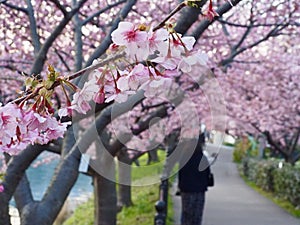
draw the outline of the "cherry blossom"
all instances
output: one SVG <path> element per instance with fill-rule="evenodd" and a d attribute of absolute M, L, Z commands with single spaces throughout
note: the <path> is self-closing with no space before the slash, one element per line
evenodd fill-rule
<path fill-rule="evenodd" d="M 166 41 L 169 37 L 169 33 L 167 30 L 163 29 L 160 29 L 155 32 L 152 31 L 154 30 L 150 30 L 148 36 L 149 46 L 149 50 L 150 50 L 149 54 L 154 54 L 161 49 L 165 49 L 167 47 L 167 43 Z"/>
<path fill-rule="evenodd" d="M 10 103 L 0 108 L 1 121 L 0 128 L 0 133 L 2 137 L 0 143 L 0 151 L 9 153 L 10 154 L 17 154 L 21 150 L 25 149 L 27 145 L 36 143 L 41 144 L 46 144 L 50 141 L 62 137 L 67 128 L 70 123 L 62 123 L 55 118 L 49 114 L 41 115 L 35 112 L 31 109 L 20 108 L 17 104 Z"/>
<path fill-rule="evenodd" d="M 133 94 L 140 89 L 147 90 L 145 95 L 154 95 L 149 92 L 154 92 L 161 88 L 166 88 L 170 83 L 170 78 L 180 75 L 179 70 L 185 73 L 191 71 L 193 66 L 200 65 L 206 68 L 207 64 L 207 57 L 202 51 L 194 51 L 193 48 L 195 41 L 194 37 L 186 36 L 182 37 L 182 35 L 174 32 L 170 33 L 167 28 L 162 28 L 155 31 L 146 29 L 143 25 L 137 27 L 133 24 L 129 22 L 121 22 L 116 30 L 112 34 L 113 46 L 113 53 L 116 54 L 124 49 L 128 57 L 137 63 L 133 66 L 125 66 L 126 64 L 111 66 L 106 66 L 96 69 L 90 74 L 90 78 L 84 85 L 82 89 L 77 89 L 72 101 L 67 107 L 59 110 L 59 115 L 64 116 L 71 113 L 72 110 L 84 114 L 91 109 L 90 101 L 93 100 L 97 103 L 109 102 L 114 100 L 119 102 L 123 102 L 127 100 L 128 96 Z M 138 63 L 137 59 L 142 60 L 147 59 L 146 65 Z M 98 61 L 94 61 L 93 65 L 97 65 Z M 144 56 L 139 57 L 139 53 Z"/>
<path fill-rule="evenodd" d="M 196 51 L 187 55 L 186 58 L 184 55 L 178 65 L 178 69 L 185 73 L 191 72 L 192 68 L 192 66 L 198 63 L 202 66 L 207 66 L 208 60 L 208 58 L 206 54 L 202 52 L 198 51 Z"/>
<path fill-rule="evenodd" d="M 144 50 L 148 50 L 148 41 L 147 43 L 148 36 L 147 32 L 143 30 L 144 28 L 145 27 L 136 28 L 135 25 L 129 22 L 120 22 L 118 28 L 111 34 L 112 40 L 116 45 L 125 46 L 126 46 L 126 52 L 132 57 L 137 59 L 138 60 L 145 60 L 149 52 Z"/>

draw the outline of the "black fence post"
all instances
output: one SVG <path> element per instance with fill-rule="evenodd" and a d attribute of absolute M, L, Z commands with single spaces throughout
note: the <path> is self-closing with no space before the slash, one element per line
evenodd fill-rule
<path fill-rule="evenodd" d="M 161 179 L 161 183 L 159 187 L 159 199 L 156 203 L 155 206 L 156 212 L 154 220 L 154 225 L 165 225 L 166 223 L 168 208 L 167 210 L 168 204 L 168 199 L 169 183 L 169 179 L 168 179 L 171 173 L 171 171 L 177 161 L 173 156 L 173 159 L 169 158 L 175 149 L 176 149 L 178 136 L 180 133 L 178 129 L 176 133 L 176 131 L 169 135 L 167 139 L 169 144 L 167 145 L 166 152 L 166 160 L 164 164 L 164 167 Z"/>
<path fill-rule="evenodd" d="M 161 181 L 159 192 L 159 199 L 156 203 L 155 205 L 156 211 L 154 223 L 154 225 L 165 225 L 166 223 L 167 212 L 168 198 L 168 179 L 166 178 L 167 179 L 162 178 Z"/>

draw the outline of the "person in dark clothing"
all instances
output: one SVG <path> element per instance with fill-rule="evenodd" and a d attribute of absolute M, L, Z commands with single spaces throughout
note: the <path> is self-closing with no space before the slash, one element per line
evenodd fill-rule
<path fill-rule="evenodd" d="M 181 225 L 201 225 L 202 221 L 202 217 L 205 201 L 205 193 L 208 189 L 208 182 L 210 171 L 209 163 L 202 151 L 203 141 L 200 137 L 196 146 L 194 149 L 183 149 L 185 155 L 187 154 L 191 154 L 191 157 L 189 159 L 180 161 L 180 168 L 178 176 L 178 185 L 180 192 L 182 202 Z"/>

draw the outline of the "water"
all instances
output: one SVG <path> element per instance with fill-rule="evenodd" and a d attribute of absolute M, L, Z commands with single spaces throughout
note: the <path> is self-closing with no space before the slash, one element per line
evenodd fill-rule
<path fill-rule="evenodd" d="M 46 153 L 39 156 L 39 158 L 32 164 L 34 165 L 38 162 L 45 159 L 47 157 L 53 157 L 49 163 L 43 163 L 38 165 L 37 167 L 31 166 L 27 171 L 28 180 L 29 180 L 34 200 L 41 200 L 51 180 L 54 173 L 55 168 L 59 162 L 58 158 L 54 157 L 48 153 Z M 83 174 L 80 174 L 76 183 L 73 187 L 69 195 L 72 199 L 77 199 L 81 198 L 86 199 L 92 194 L 93 190 L 92 181 L 91 177 Z M 11 203 L 12 206 L 16 206 L 14 200 L 12 200 Z"/>

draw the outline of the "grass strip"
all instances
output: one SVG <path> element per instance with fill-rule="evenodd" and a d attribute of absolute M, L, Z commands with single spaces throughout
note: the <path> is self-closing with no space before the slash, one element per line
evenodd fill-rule
<path fill-rule="evenodd" d="M 247 185 L 263 196 L 270 200 L 277 205 L 287 211 L 287 212 L 295 217 L 300 218 L 300 209 L 292 205 L 289 201 L 282 199 L 270 192 L 268 192 L 257 186 L 253 181 L 249 181 L 244 175 L 241 175 L 241 176 Z"/>

